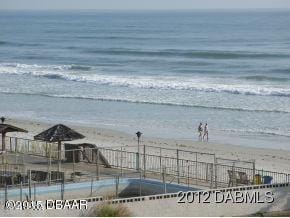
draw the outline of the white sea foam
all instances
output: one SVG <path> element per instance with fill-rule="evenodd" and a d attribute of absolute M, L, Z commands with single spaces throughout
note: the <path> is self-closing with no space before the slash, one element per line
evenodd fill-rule
<path fill-rule="evenodd" d="M 139 103 L 143 104 L 162 105 L 172 106 L 187 107 L 196 108 L 209 109 L 229 111 L 254 112 L 276 113 L 289 114 L 290 110 L 284 109 L 269 109 L 242 107 L 221 106 L 217 106 L 202 104 L 196 104 L 190 101 L 186 103 L 184 101 L 183 103 L 168 99 L 139 99 L 133 97 L 127 96 L 122 97 L 118 96 L 115 97 L 105 96 L 85 95 L 81 94 L 62 94 L 46 93 L 40 92 L 42 93 L 36 93 L 32 91 L 24 91 L 18 92 L 20 91 L 0 89 L 0 93 L 8 94 L 29 95 L 42 96 L 47 97 L 62 98 L 85 99 L 89 100 L 104 101 L 118 102 L 131 103 Z"/>
<path fill-rule="evenodd" d="M 153 76 L 133 75 L 135 76 L 127 75 L 107 75 L 91 71 L 87 72 L 90 68 L 84 66 L 76 67 L 73 65 L 63 65 L 59 66 L 55 65 L 33 65 L 9 63 L 2 63 L 0 66 L 0 74 L 28 75 L 32 76 L 71 81 L 91 83 L 98 85 L 104 85 L 120 87 L 124 87 L 146 89 L 175 90 L 187 90 L 201 92 L 226 93 L 235 94 L 270 96 L 281 96 L 290 97 L 290 89 L 284 87 L 268 86 L 257 84 L 237 83 L 233 84 L 228 82 L 210 80 L 206 78 L 189 77 L 181 76 Z"/>
<path fill-rule="evenodd" d="M 281 132 L 281 130 L 277 130 L 261 129 L 220 129 L 220 131 L 230 132 L 234 133 L 243 134 L 251 135 L 255 136 L 260 135 L 280 136 L 286 137 L 290 137 L 290 134 L 286 130 Z"/>

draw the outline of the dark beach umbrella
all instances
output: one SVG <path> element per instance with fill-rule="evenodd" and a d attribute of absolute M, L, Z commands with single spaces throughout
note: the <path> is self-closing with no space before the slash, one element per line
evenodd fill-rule
<path fill-rule="evenodd" d="M 83 139 L 85 136 L 75 131 L 64 125 L 60 124 L 58 124 L 42 132 L 35 136 L 34 135 L 34 139 L 50 142 L 58 142 L 58 158 L 60 159 L 61 146 L 61 142 L 64 141 L 71 141 L 79 139 Z"/>
<path fill-rule="evenodd" d="M 15 126 L 4 123 L 5 122 L 5 118 L 3 117 L 1 117 L 0 132 L 2 136 L 2 151 L 5 151 L 5 137 L 6 133 L 11 132 L 23 132 L 27 133 L 28 131 Z"/>

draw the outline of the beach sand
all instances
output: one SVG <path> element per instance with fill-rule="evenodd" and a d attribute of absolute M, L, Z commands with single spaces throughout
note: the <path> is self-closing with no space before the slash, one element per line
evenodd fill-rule
<path fill-rule="evenodd" d="M 271 149 L 257 148 L 242 146 L 236 146 L 228 144 L 220 144 L 209 142 L 201 142 L 186 140 L 165 139 L 142 136 L 141 140 L 141 144 L 153 146 L 158 146 L 166 148 L 170 148 L 188 150 L 209 153 L 215 153 L 217 157 L 230 159 L 251 160 L 255 160 L 256 168 L 271 171 L 286 173 L 290 173 L 290 151 Z M 76 141 L 74 142 L 89 142 L 101 147 L 137 146 L 137 140 L 133 130 L 131 135 L 121 132 L 113 130 L 98 128 L 84 126 L 77 124 L 66 124 L 87 137 L 85 139 Z M 29 133 L 9 133 L 8 136 L 16 136 L 24 138 L 33 138 L 33 136 L 50 127 L 55 124 L 33 121 L 8 119 L 7 123 L 21 127 L 29 131 Z M 272 147 L 275 147 L 274 143 Z"/>

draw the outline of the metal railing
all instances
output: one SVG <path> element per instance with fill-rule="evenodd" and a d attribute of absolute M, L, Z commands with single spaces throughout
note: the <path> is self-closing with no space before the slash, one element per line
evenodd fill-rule
<path fill-rule="evenodd" d="M 157 173 L 161 177 L 164 166 L 169 170 L 168 173 L 176 177 L 177 183 L 186 178 L 192 180 L 205 182 L 212 187 L 240 185 L 246 185 L 246 181 L 250 184 L 255 184 L 255 175 L 268 176 L 272 177 L 272 183 L 289 182 L 289 174 L 256 169 L 254 161 L 249 161 L 233 160 L 221 158 L 217 158 L 214 154 L 183 150 L 179 149 L 170 149 L 159 147 L 141 145 L 140 153 L 136 152 L 136 146 L 116 147 L 106 148 L 108 147 L 90 148 L 61 151 L 61 159 L 65 160 L 70 155 L 76 158 L 74 152 L 84 156 L 84 153 L 92 155 L 87 162 L 96 165 L 95 173 L 99 172 L 97 160 L 100 158 L 96 157 L 99 151 L 103 155 L 111 167 L 121 171 L 125 170 L 142 171 L 143 177 L 148 173 Z M 20 152 L 23 154 L 32 154 L 41 156 L 46 158 L 47 163 L 49 166 L 47 171 L 56 170 L 56 166 L 50 163 L 58 160 L 57 144 L 39 141 L 10 137 L 6 137 L 7 142 L 6 146 L 10 152 Z M 242 183 L 231 184 L 232 177 L 236 174 L 243 174 L 245 178 Z M 77 168 L 76 160 L 72 160 L 72 169 L 74 172 Z M 57 163 L 61 166 L 62 162 Z M 82 161 L 86 161 L 84 157 Z"/>
<path fill-rule="evenodd" d="M 51 143 L 38 140 L 24 139 L 25 138 L 12 137 L 6 136 L 5 139 L 6 151 L 18 153 L 32 154 L 42 156 L 49 156 L 55 154 L 55 150 L 56 152 L 58 147 L 56 143 Z"/>
<path fill-rule="evenodd" d="M 99 186 L 96 186 L 95 182 L 99 181 L 99 178 L 92 176 L 86 176 L 80 179 L 77 183 L 83 183 L 81 191 L 78 186 L 74 181 L 70 179 L 65 179 L 64 177 L 51 180 L 48 184 L 48 181 L 37 181 L 33 179 L 32 172 L 28 171 L 27 173 L 28 179 L 17 184 L 6 184 L 5 187 L 0 187 L 0 203 L 11 199 L 23 201 L 26 200 L 28 201 L 33 200 L 56 199 L 69 199 L 76 198 L 73 196 L 83 197 L 102 196 L 102 198 L 107 199 L 118 198 L 119 194 L 119 178 L 133 178 L 142 182 L 143 178 L 141 177 L 139 172 L 129 173 L 121 175 L 119 174 L 107 176 L 102 176 L 102 180 L 107 180 L 112 183 L 113 188 L 110 187 L 102 192 L 99 192 Z M 51 187 L 49 193 L 45 190 L 48 185 Z"/>
<path fill-rule="evenodd" d="M 260 175 L 262 178 L 266 176 L 269 176 L 273 178 L 274 179 L 270 182 L 273 184 L 282 183 L 290 183 L 290 174 L 284 173 L 275 172 L 271 171 L 261 170 L 256 170 L 256 175 Z"/>

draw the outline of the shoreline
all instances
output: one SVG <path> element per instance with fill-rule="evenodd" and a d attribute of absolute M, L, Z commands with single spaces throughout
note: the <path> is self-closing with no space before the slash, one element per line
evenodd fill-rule
<path fill-rule="evenodd" d="M 246 146 L 262 148 L 276 148 L 290 151 L 289 142 L 290 137 L 261 132 L 259 128 L 268 128 L 268 124 L 264 122 L 266 114 L 257 113 L 250 115 L 244 112 L 231 114 L 224 113 L 223 111 L 210 111 L 191 108 L 175 107 L 160 105 L 150 105 L 146 104 L 103 101 L 94 101 L 82 99 L 69 98 L 59 99 L 55 98 L 41 97 L 37 95 L 30 95 L 26 96 L 17 94 L 11 95 L 0 94 L 1 101 L 6 102 L 1 109 L 2 115 L 17 119 L 41 121 L 54 123 L 65 122 L 72 124 L 105 129 L 112 129 L 130 134 L 133 134 L 139 130 L 146 136 L 157 138 L 163 138 L 168 139 L 172 138 L 180 140 L 197 140 L 197 125 L 201 122 L 208 122 L 210 131 L 210 140 L 219 144 L 230 144 L 240 146 Z M 282 117 L 275 115 L 269 117 L 277 123 L 272 127 L 275 128 L 281 124 Z M 251 119 L 258 123 L 254 128 L 247 126 L 251 123 Z M 240 126 L 234 123 L 243 122 L 240 120 L 248 120 Z M 67 105 L 71 107 L 67 110 Z M 284 122 L 288 120 L 286 117 Z M 288 131 L 286 135 L 290 135 Z M 63 110 L 66 110 L 64 115 Z"/>
<path fill-rule="evenodd" d="M 269 171 L 273 171 L 285 173 L 290 173 L 290 151 L 286 150 L 278 149 L 262 148 L 242 146 L 210 142 L 201 142 L 190 140 L 170 139 L 142 136 L 141 143 L 150 146 L 170 148 L 177 149 L 177 148 L 187 150 L 209 153 L 215 153 L 217 157 L 232 159 L 249 160 L 255 160 L 257 169 L 261 169 Z M 86 136 L 86 138 L 74 142 L 86 142 L 95 144 L 101 147 L 136 146 L 137 140 L 133 130 L 131 134 L 120 131 L 109 129 L 94 127 L 82 124 L 75 124 L 64 122 L 63 124 L 67 125 Z M 6 119 L 6 123 L 8 123 L 28 130 L 28 134 L 22 133 L 8 133 L 7 136 L 14 136 L 33 139 L 33 136 L 58 123 L 55 123 L 17 119 Z"/>

